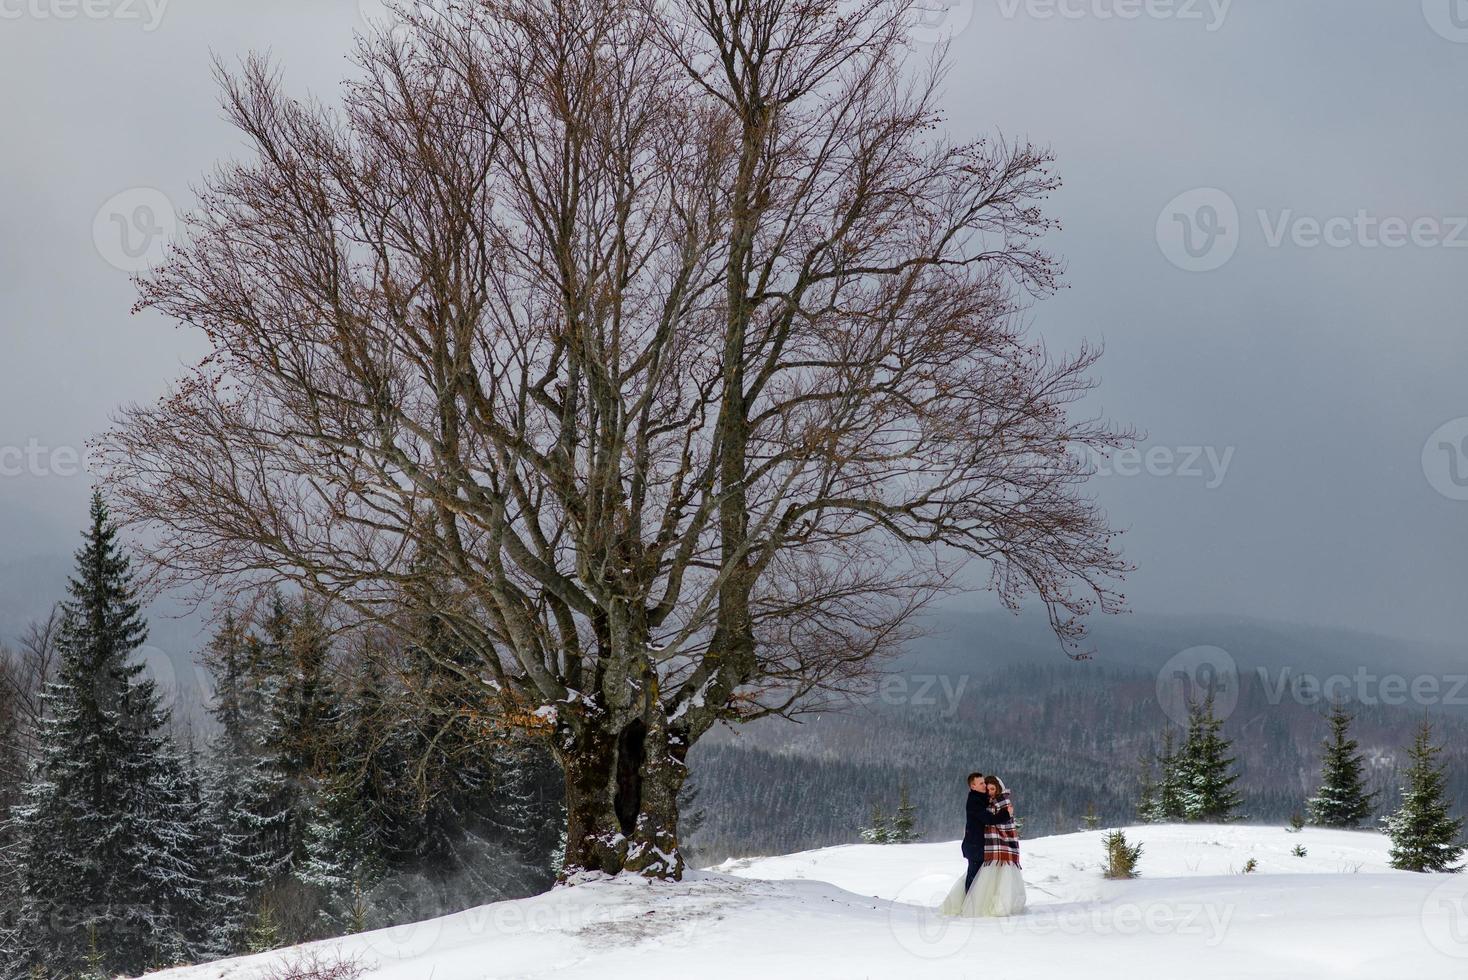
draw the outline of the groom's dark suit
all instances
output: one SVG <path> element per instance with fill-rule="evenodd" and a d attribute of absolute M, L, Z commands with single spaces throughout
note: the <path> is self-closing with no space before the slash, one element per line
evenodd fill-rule
<path fill-rule="evenodd" d="M 987 794 L 970 789 L 965 804 L 965 830 L 961 848 L 963 856 L 967 859 L 968 865 L 965 886 L 967 892 L 984 861 L 984 827 L 995 822 L 988 809 L 990 799 Z"/>

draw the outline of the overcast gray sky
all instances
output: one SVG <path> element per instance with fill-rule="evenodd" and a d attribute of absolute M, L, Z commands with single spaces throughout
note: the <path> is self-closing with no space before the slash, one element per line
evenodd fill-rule
<path fill-rule="evenodd" d="M 1035 328 L 1057 350 L 1091 338 L 1107 345 L 1092 408 L 1148 432 L 1142 460 L 1114 460 L 1095 484 L 1139 568 L 1126 590 L 1138 610 L 1226 612 L 1356 628 L 1463 645 L 1467 618 L 1468 480 L 1468 125 L 1468 3 L 1457 0 L 973 0 L 932 15 L 919 35 L 953 32 L 948 97 L 955 136 L 997 131 L 1053 146 L 1065 187 L 1049 204 L 1065 227 L 1050 243 L 1068 262 L 1068 289 L 1033 309 Z M 129 265 L 146 260 L 173 208 L 187 209 L 196 179 L 240 145 L 218 112 L 208 59 L 270 48 L 292 88 L 334 97 L 353 30 L 363 26 L 358 1 L 0 0 L 0 218 L 0 561 L 70 553 L 84 515 L 88 478 L 70 460 L 121 402 L 153 399 L 202 348 L 198 340 L 154 315 L 130 316 Z"/>

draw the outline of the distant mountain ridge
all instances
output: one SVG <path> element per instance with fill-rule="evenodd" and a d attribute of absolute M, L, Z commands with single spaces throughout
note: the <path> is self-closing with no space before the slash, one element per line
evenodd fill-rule
<path fill-rule="evenodd" d="M 1296 670 L 1317 673 L 1351 672 L 1360 666 L 1400 671 L 1445 673 L 1468 671 L 1468 645 L 1454 647 L 1345 629 L 1273 621 L 1228 614 L 1157 614 L 1127 613 L 1119 615 L 1094 615 L 1087 620 L 1092 662 L 1109 666 L 1131 666 L 1155 671 L 1181 650 L 1204 645 L 1221 647 L 1243 668 L 1294 666 Z M 974 669 L 985 663 L 1058 663 L 1067 659 L 1043 616 L 1034 611 L 1013 614 L 1004 611 L 964 612 L 941 608 L 929 614 L 930 633 L 916 642 L 897 663 L 934 669 Z"/>
<path fill-rule="evenodd" d="M 891 814 L 903 784 L 918 807 L 923 837 L 931 841 L 961 834 L 962 775 L 974 768 L 997 771 L 1013 784 L 1023 804 L 1027 836 L 1079 829 L 1089 808 L 1105 827 L 1134 821 L 1140 756 L 1155 754 L 1162 732 L 1171 727 L 1180 737 L 1182 714 L 1163 700 L 1180 653 L 1204 645 L 1210 661 L 1237 665 L 1226 702 L 1224 733 L 1234 741 L 1245 821 L 1283 824 L 1316 787 L 1326 699 L 1315 684 L 1335 678 L 1358 716 L 1354 731 L 1368 760 L 1379 814 L 1393 808 L 1401 755 L 1425 714 L 1436 722 L 1459 812 L 1468 811 L 1468 679 L 1462 659 L 1429 645 L 1343 631 L 1222 616 L 1116 617 L 1095 623 L 1095 659 L 1076 662 L 1064 655 L 1040 616 L 945 613 L 934 615 L 934 630 L 891 663 L 889 672 L 844 709 L 811 716 L 799 724 L 773 719 L 711 733 L 689 754 L 697 800 L 706 818 L 691 842 L 702 860 L 852 843 L 877 804 Z M 1435 700 L 1413 700 L 1410 684 L 1427 680 Z M 1394 676 L 1402 683 L 1387 689 L 1383 679 Z"/>

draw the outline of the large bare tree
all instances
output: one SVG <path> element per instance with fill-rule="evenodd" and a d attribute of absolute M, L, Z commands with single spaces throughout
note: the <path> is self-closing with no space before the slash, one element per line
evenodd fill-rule
<path fill-rule="evenodd" d="M 1084 495 L 1086 453 L 1121 441 L 1103 422 L 1071 418 L 1096 352 L 1055 359 L 1026 334 L 1022 309 L 1055 285 L 1056 265 L 1036 244 L 1049 225 L 1037 203 L 1056 186 L 1045 151 L 999 141 L 949 142 L 935 106 L 942 61 L 908 59 L 905 3 L 870 0 L 459 0 L 400 11 L 409 29 L 363 38 L 339 109 L 288 98 L 263 61 L 220 72 L 227 110 L 253 152 L 209 177 L 185 242 L 141 286 L 141 303 L 205 331 L 213 353 L 160 404 L 126 409 L 101 446 L 116 507 L 147 536 L 153 565 L 171 578 L 231 589 L 289 580 L 360 621 L 411 630 L 404 608 L 430 608 L 477 661 L 463 672 L 496 715 L 543 728 L 566 775 L 569 870 L 681 874 L 676 799 L 690 746 L 716 723 L 798 711 L 850 682 L 912 634 L 915 613 L 976 559 L 1007 604 L 1038 600 L 1064 643 L 1080 641 L 1082 614 L 1120 603 L 1111 585 L 1124 569 L 1103 516 Z"/>

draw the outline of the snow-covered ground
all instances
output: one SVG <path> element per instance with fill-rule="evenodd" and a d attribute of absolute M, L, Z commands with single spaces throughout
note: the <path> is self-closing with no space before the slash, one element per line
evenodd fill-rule
<path fill-rule="evenodd" d="M 1468 979 L 1468 875 L 1417 875 L 1388 869 L 1386 840 L 1375 833 L 1194 825 L 1128 827 L 1128 838 L 1144 845 L 1138 880 L 1110 883 L 1100 878 L 1101 830 L 1026 841 L 1022 853 L 1031 906 L 1024 915 L 1006 920 L 953 920 L 932 912 L 962 867 L 956 843 L 834 847 L 784 856 L 731 861 L 675 884 L 606 879 L 429 921 L 314 945 L 319 958 L 346 957 L 368 967 L 363 980 L 488 980 L 492 978 L 682 976 L 747 980 L 750 976 L 817 978 L 958 978 L 1001 975 L 1009 979 L 1085 976 L 1090 980 L 1331 977 L 1382 980 Z M 297 953 L 284 951 L 154 975 L 159 980 L 262 980 Z M 1258 863 L 1253 874 L 1240 873 L 1251 857 Z"/>

